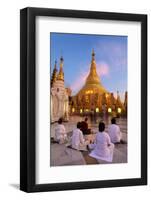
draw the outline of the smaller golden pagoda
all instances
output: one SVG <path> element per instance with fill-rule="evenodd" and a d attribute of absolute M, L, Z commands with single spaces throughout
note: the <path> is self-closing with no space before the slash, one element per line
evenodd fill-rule
<path fill-rule="evenodd" d="M 64 77 L 63 66 L 63 61 L 64 61 L 62 56 L 61 55 L 60 62 L 60 68 L 59 72 L 57 76 L 57 80 L 61 80 L 64 81 Z"/>
<path fill-rule="evenodd" d="M 57 62 L 55 60 L 55 63 L 51 78 L 50 96 L 50 109 L 51 119 L 51 123 L 58 121 L 59 118 L 63 118 L 64 120 L 68 120 L 69 116 L 69 98 L 70 92 L 71 94 L 70 88 L 66 88 L 64 84 L 64 78 L 63 65 L 63 61 L 64 61 L 62 56 L 61 55 L 60 62 L 60 66 L 58 74 L 57 71 L 57 65 L 56 67 Z"/>
<path fill-rule="evenodd" d="M 55 63 L 52 75 L 51 80 L 51 86 L 52 88 L 53 84 L 57 79 L 57 61 L 55 61 Z"/>

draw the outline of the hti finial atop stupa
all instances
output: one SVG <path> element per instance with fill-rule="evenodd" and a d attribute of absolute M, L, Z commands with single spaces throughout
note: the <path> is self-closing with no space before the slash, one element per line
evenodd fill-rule
<path fill-rule="evenodd" d="M 93 48 L 92 51 L 92 61 L 95 60 L 95 53 Z"/>
<path fill-rule="evenodd" d="M 63 66 L 63 62 L 64 60 L 62 56 L 61 55 L 60 62 L 60 67 L 59 72 L 57 78 L 59 80 L 60 80 L 64 81 L 64 77 Z"/>

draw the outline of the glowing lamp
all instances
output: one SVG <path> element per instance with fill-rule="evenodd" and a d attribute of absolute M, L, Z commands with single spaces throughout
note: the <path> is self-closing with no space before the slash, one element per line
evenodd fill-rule
<path fill-rule="evenodd" d="M 118 108 L 117 112 L 118 110 L 118 113 L 121 113 L 121 108 Z"/>
<path fill-rule="evenodd" d="M 108 113 L 111 113 L 112 111 L 112 109 L 110 108 L 108 108 Z"/>
<path fill-rule="evenodd" d="M 96 112 L 98 113 L 99 112 L 99 108 L 96 108 Z"/>
<path fill-rule="evenodd" d="M 75 108 L 72 108 L 72 112 L 74 113 L 75 112 Z"/>

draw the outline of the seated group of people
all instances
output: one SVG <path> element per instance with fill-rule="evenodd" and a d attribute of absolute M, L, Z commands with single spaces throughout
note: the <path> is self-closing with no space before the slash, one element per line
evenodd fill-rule
<path fill-rule="evenodd" d="M 71 138 L 71 145 L 73 149 L 79 150 L 83 150 L 87 148 L 87 149 L 91 151 L 89 155 L 89 156 L 93 157 L 97 159 L 104 160 L 110 162 L 112 162 L 114 148 L 114 144 L 121 143 L 122 143 L 121 137 L 122 137 L 119 126 L 116 123 L 116 119 L 114 118 L 111 119 L 111 126 L 110 124 L 108 128 L 108 132 L 109 133 L 105 132 L 105 126 L 104 122 L 100 122 L 99 124 L 98 131 L 96 134 L 95 139 L 93 142 L 86 139 L 85 139 L 84 135 L 90 133 L 90 129 L 88 129 L 87 118 L 85 118 L 85 121 L 77 123 L 77 128 L 73 130 L 73 132 Z M 62 119 L 59 119 L 57 128 L 56 128 L 55 132 L 56 136 L 56 140 L 60 143 L 64 143 L 69 140 L 68 139 L 65 129 L 64 125 L 62 123 Z"/>

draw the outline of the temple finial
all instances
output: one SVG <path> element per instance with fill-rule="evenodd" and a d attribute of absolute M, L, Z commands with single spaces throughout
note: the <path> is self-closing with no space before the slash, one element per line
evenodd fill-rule
<path fill-rule="evenodd" d="M 95 53 L 93 48 L 92 50 L 92 60 L 96 59 L 95 58 Z"/>
<path fill-rule="evenodd" d="M 64 60 L 62 56 L 60 58 L 60 68 L 57 79 L 59 80 L 63 80 L 64 82 L 64 77 L 63 66 L 63 62 Z"/>
<path fill-rule="evenodd" d="M 60 62 L 63 63 L 64 59 L 63 60 L 63 56 L 60 57 Z"/>
<path fill-rule="evenodd" d="M 57 69 L 57 60 L 55 60 L 54 69 Z"/>

